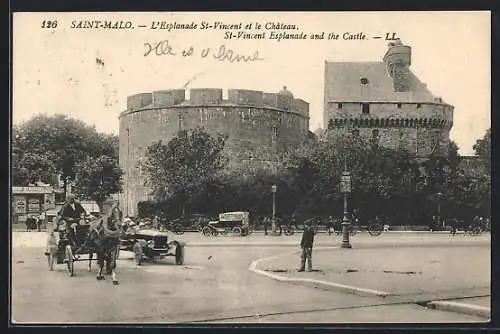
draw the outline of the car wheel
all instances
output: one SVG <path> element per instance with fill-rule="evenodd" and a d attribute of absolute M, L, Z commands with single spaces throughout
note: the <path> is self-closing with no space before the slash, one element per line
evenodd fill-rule
<path fill-rule="evenodd" d="M 211 236 L 213 233 L 211 228 L 207 226 L 202 229 L 202 234 L 205 236 Z"/>
<path fill-rule="evenodd" d="M 377 236 L 381 235 L 382 231 L 382 226 L 379 224 L 373 224 L 368 227 L 368 231 L 371 236 Z"/>
<path fill-rule="evenodd" d="M 234 227 L 232 230 L 233 237 L 234 236 L 241 236 L 242 234 L 242 229 L 239 227 Z"/>

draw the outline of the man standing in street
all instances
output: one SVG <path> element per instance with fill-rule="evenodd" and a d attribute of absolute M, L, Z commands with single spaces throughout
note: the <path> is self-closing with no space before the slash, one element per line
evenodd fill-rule
<path fill-rule="evenodd" d="M 312 272 L 312 251 L 314 240 L 314 231 L 311 225 L 311 220 L 305 221 L 305 228 L 302 237 L 301 241 L 300 246 L 302 250 L 301 259 L 301 266 L 298 272 L 303 272 L 305 269 L 306 259 L 308 263 L 308 272 Z"/>

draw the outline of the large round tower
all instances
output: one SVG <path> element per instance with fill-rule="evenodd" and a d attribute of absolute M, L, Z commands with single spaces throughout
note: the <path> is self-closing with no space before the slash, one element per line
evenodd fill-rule
<path fill-rule="evenodd" d="M 119 132 L 120 144 L 119 157 L 120 165 L 124 172 L 123 182 L 124 186 L 121 203 L 125 213 L 132 216 L 137 214 L 137 203 L 147 199 L 150 192 L 144 185 L 144 177 L 139 164 L 148 146 L 160 140 L 168 141 L 176 135 L 179 130 L 203 127 L 213 134 L 220 133 L 228 136 L 224 153 L 229 159 L 229 168 L 248 170 L 264 167 L 273 167 L 277 160 L 278 153 L 286 151 L 299 145 L 308 138 L 309 120 L 309 104 L 303 100 L 294 98 L 292 93 L 285 89 L 279 93 L 267 93 L 260 91 L 237 89 L 228 89 L 227 99 L 223 99 L 223 90 L 216 88 L 204 88 L 202 89 L 191 89 L 189 98 L 186 98 L 185 89 L 155 91 L 151 93 L 142 93 L 130 96 L 127 100 L 127 109 L 119 116 L 120 128 Z"/>

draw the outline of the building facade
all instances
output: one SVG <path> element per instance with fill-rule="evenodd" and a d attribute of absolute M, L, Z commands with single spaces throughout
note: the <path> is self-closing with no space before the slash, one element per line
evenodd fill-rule
<path fill-rule="evenodd" d="M 273 166 L 279 154 L 298 146 L 312 137 L 309 131 L 309 104 L 304 100 L 294 98 L 293 94 L 285 88 L 278 93 L 267 93 L 260 91 L 237 89 L 228 89 L 227 99 L 223 99 L 223 89 L 191 89 L 189 98 L 186 98 L 186 91 L 182 89 L 157 91 L 129 96 L 127 100 L 127 110 L 121 113 L 119 119 L 119 163 L 124 172 L 123 181 L 124 190 L 120 199 L 121 208 L 126 215 L 137 216 L 137 204 L 149 198 L 150 190 L 144 186 L 144 176 L 139 166 L 148 146 L 160 140 L 169 141 L 181 130 L 203 127 L 210 133 L 215 134 L 219 133 L 227 136 L 224 153 L 229 159 L 229 169 L 248 169 Z"/>
<path fill-rule="evenodd" d="M 385 147 L 395 149 L 404 149 L 420 157 L 424 157 L 434 154 L 446 154 L 449 142 L 449 134 L 453 124 L 453 106 L 446 103 L 439 97 L 434 96 L 428 89 L 410 70 L 411 60 L 411 48 L 398 40 L 390 44 L 381 62 L 325 62 L 324 121 L 327 130 L 343 134 L 359 135 L 368 141 L 376 142 Z"/>
<path fill-rule="evenodd" d="M 20 187 L 14 186 L 12 189 L 12 213 L 13 223 L 24 223 L 29 216 L 38 216 L 42 213 L 55 208 L 56 202 L 56 194 L 51 186 L 34 186 Z"/>

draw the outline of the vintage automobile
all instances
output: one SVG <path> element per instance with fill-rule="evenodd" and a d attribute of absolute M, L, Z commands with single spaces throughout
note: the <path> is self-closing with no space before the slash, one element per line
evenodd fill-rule
<path fill-rule="evenodd" d="M 122 236 L 120 249 L 133 252 L 135 260 L 137 265 L 141 265 L 146 258 L 154 261 L 157 259 L 162 259 L 166 257 L 175 257 L 175 264 L 180 265 L 184 264 L 185 244 L 178 241 L 168 241 L 168 234 L 169 233 L 147 228 L 140 228 L 134 231 L 128 230 Z"/>
<path fill-rule="evenodd" d="M 216 221 L 209 221 L 207 225 L 202 228 L 202 234 L 205 236 L 211 236 L 226 235 L 230 233 L 235 236 L 246 236 L 251 233 L 249 223 L 250 221 L 249 216 L 249 212 L 239 212 L 228 212 L 219 214 L 219 219 Z"/>

